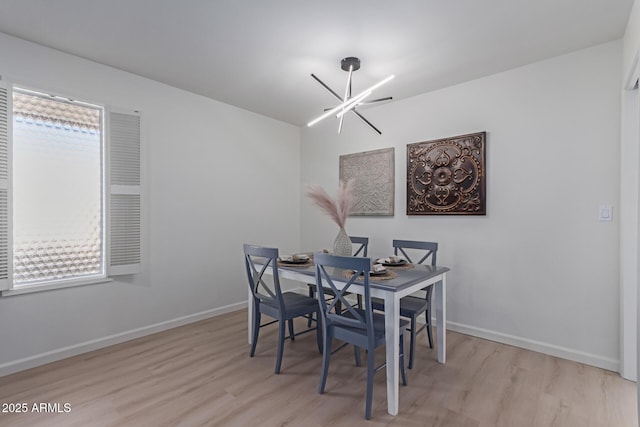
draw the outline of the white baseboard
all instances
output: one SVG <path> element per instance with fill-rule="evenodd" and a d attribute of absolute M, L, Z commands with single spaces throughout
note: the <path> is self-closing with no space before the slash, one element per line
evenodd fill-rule
<path fill-rule="evenodd" d="M 457 332 L 525 349 L 597 367 L 616 372 L 619 372 L 620 366 L 619 360 L 604 357 L 542 342 L 506 334 L 485 329 L 449 321 L 447 321 L 447 330 L 451 330 Z M 432 323 L 435 324 L 435 318 Z"/>
<path fill-rule="evenodd" d="M 0 377 L 63 359 L 120 343 L 184 325 L 239 310 L 247 307 L 246 301 L 173 319 L 147 326 L 92 340 L 17 360 L 5 363 L 0 365 Z"/>
<path fill-rule="evenodd" d="M 589 365 L 620 373 L 620 361 L 615 359 L 608 358 L 564 347 L 498 332 L 454 322 L 447 320 L 447 329 L 464 334 L 521 348 Z M 306 294 L 307 290 L 304 288 L 296 288 L 295 291 Z M 424 324 L 424 316 L 419 316 L 418 322 Z M 432 320 L 432 324 L 436 325 L 435 316 Z"/>

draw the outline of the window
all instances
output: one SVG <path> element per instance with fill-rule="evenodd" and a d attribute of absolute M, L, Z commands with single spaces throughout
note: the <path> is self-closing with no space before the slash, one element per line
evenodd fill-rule
<path fill-rule="evenodd" d="M 0 290 L 3 296 L 43 289 L 49 289 L 106 280 L 107 276 L 140 272 L 141 258 L 140 119 L 138 114 L 114 112 L 109 108 L 11 86 L 0 80 Z"/>
<path fill-rule="evenodd" d="M 14 88 L 13 95 L 13 277 L 15 286 L 84 277 L 104 276 L 103 177 L 102 161 L 103 109 L 97 106 L 83 104 Z"/>

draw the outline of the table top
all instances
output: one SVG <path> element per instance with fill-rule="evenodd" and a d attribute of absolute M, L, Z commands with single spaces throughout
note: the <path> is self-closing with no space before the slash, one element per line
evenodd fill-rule
<path fill-rule="evenodd" d="M 397 292 L 409 287 L 415 284 L 445 273 L 450 270 L 448 267 L 441 266 L 421 265 L 419 264 L 410 269 L 400 269 L 392 270 L 396 273 L 397 277 L 386 280 L 373 280 L 370 278 L 369 282 L 371 288 Z M 311 264 L 307 266 L 284 265 L 280 264 L 278 269 L 299 273 L 306 276 L 315 277 L 315 265 Z M 341 273 L 343 270 L 331 274 L 333 279 L 345 281 Z"/>

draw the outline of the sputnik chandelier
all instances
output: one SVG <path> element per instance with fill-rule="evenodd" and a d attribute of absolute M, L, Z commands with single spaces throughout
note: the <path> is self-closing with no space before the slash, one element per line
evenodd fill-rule
<path fill-rule="evenodd" d="M 394 74 L 352 97 L 352 74 L 360 68 L 360 62 L 359 58 L 353 57 L 348 57 L 341 60 L 341 69 L 348 72 L 348 76 L 344 96 L 343 98 L 312 73 L 311 76 L 342 103 L 337 106 L 325 109 L 325 113 L 313 120 L 306 125 L 310 127 L 329 116 L 334 115 L 339 119 L 338 133 L 341 133 L 345 113 L 352 112 L 376 132 L 382 134 L 379 130 L 356 109 L 357 107 L 374 104 L 380 102 L 391 100 L 392 97 L 379 98 L 365 102 L 365 99 L 369 97 L 373 92 L 376 89 L 394 78 Z"/>

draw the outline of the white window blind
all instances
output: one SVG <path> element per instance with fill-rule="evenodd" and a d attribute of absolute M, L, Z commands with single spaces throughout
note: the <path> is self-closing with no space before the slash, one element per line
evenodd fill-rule
<path fill-rule="evenodd" d="M 0 81 L 0 290 L 6 290 L 10 288 L 12 283 L 12 238 L 10 230 L 11 218 L 10 199 L 10 172 L 9 161 L 11 126 L 11 99 L 12 99 L 10 87 L 4 82 Z"/>
<path fill-rule="evenodd" d="M 111 112 L 109 121 L 110 139 L 109 151 L 110 169 L 110 197 L 109 226 L 110 242 L 108 275 L 134 274 L 141 271 L 141 203 L 140 180 L 140 117 L 136 115 Z"/>

